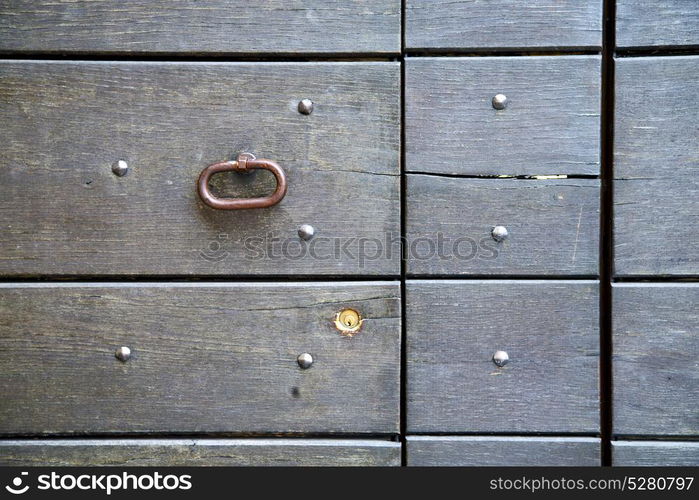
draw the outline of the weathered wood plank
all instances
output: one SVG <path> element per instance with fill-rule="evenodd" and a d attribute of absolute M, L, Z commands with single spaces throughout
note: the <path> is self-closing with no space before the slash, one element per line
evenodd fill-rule
<path fill-rule="evenodd" d="M 252 2 L 248 0 L 126 0 L 87 0 L 67 1 L 7 0 L 0 3 L 0 50 L 24 52 L 185 53 L 235 53 L 252 54 L 339 53 L 372 52 L 396 53 L 400 51 L 400 0 L 267 0 L 263 2 Z"/>
<path fill-rule="evenodd" d="M 101 440 L 63 439 L 42 441 L 28 440 L 0 440 L 0 465 L 7 466 L 228 466 L 400 466 L 401 444 L 395 442 L 375 440 L 308 439 L 258 439 L 111 439 Z"/>
<path fill-rule="evenodd" d="M 524 175 L 599 174 L 600 86 L 600 56 L 549 56 L 543 57 L 411 58 L 406 61 L 406 167 L 408 171 L 476 175 Z M 507 95 L 506 109 L 496 110 L 491 101 L 498 94 Z"/>
<path fill-rule="evenodd" d="M 622 284 L 616 283 L 613 287 L 613 326 L 614 434 L 620 435 L 699 435 L 699 396 L 697 392 L 699 381 L 699 343 L 697 333 L 699 321 L 699 283 Z"/>
<path fill-rule="evenodd" d="M 475 436 L 407 436 L 407 465 L 412 466 L 600 466 L 600 440 L 596 438 L 523 437 Z"/>
<path fill-rule="evenodd" d="M 397 282 L 339 283 L 70 283 L 0 283 L 0 434 L 23 434 L 260 432 L 397 433 L 399 420 L 400 292 Z M 365 317 L 363 329 L 353 337 L 342 336 L 333 323 L 337 313 L 345 307 L 353 307 Z M 307 351 L 316 358 L 310 369 L 299 369 L 297 356 Z M 114 358 L 119 346 L 130 346 L 134 356 L 125 363 Z"/>
<path fill-rule="evenodd" d="M 529 180 L 511 179 L 469 179 L 422 175 L 407 175 L 406 237 L 409 245 L 408 272 L 415 275 L 427 274 L 584 275 L 597 275 L 599 247 L 599 181 L 594 179 Z M 497 242 L 491 234 L 494 226 L 504 226 L 508 232 L 507 239 Z"/>
<path fill-rule="evenodd" d="M 599 348 L 598 305 L 598 281 L 433 280 L 425 281 L 409 280 L 406 288 L 407 362 L 407 427 L 409 432 L 493 433 L 506 432 L 593 433 L 599 431 L 598 382 Z M 500 368 L 493 363 L 493 354 L 499 350 L 507 351 L 510 362 Z"/>
<path fill-rule="evenodd" d="M 699 57 L 679 57 L 619 58 L 616 62 L 616 89 L 614 157 L 614 256 L 615 275 L 623 276 L 666 275 L 678 276 L 699 274 L 699 207 L 695 201 L 699 198 L 699 125 L 695 111 L 699 105 Z"/>
<path fill-rule="evenodd" d="M 612 441 L 612 457 L 613 465 L 619 466 L 699 466 L 699 442 L 661 441 Z"/>
<path fill-rule="evenodd" d="M 616 276 L 687 276 L 699 274 L 699 227 L 699 206 L 696 201 L 699 197 L 699 175 L 689 171 L 687 177 L 678 176 L 657 180 L 636 179 L 615 181 L 614 188 L 614 266 Z"/>
<path fill-rule="evenodd" d="M 409 48 L 527 48 L 554 47 L 600 47 L 602 42 L 602 0 L 558 0 L 554 2 L 506 0 L 490 0 L 486 2 L 475 0 L 406 0 L 406 43 Z"/>
<path fill-rule="evenodd" d="M 11 62 L 0 63 L 0 141 L 5 145 L 0 164 L 0 275 L 198 275 L 399 274 L 400 250 L 376 252 L 374 248 L 390 234 L 400 235 L 399 170 L 399 63 L 301 63 Z M 228 211 L 210 209 L 199 200 L 195 187 L 198 175 L 207 165 L 232 158 L 242 150 L 277 161 L 287 173 L 289 191 L 280 204 L 267 209 Z M 221 196 L 259 196 L 273 192 L 274 180 L 268 172 L 221 174 L 214 184 Z M 312 224 L 317 231 L 313 242 L 300 241 L 296 231 L 301 224 Z M 131 168 L 125 177 L 116 177 L 111 170 L 113 161 L 125 159 Z M 311 115 L 301 115 L 296 108 L 301 98 L 312 98 L 316 107 Z M 370 258 L 363 258 L 359 241 L 365 241 L 365 252 Z"/>
<path fill-rule="evenodd" d="M 662 46 L 677 45 L 699 45 L 699 11 L 696 0 L 616 0 L 616 43 L 618 47 Z"/>

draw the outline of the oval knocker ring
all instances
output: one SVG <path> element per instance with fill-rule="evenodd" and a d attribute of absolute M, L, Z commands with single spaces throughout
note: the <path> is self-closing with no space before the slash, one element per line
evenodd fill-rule
<path fill-rule="evenodd" d="M 207 205 L 216 209 L 229 210 L 259 208 L 267 208 L 279 203 L 287 193 L 287 181 L 283 170 L 277 163 L 266 159 L 256 159 L 251 153 L 240 153 L 236 160 L 217 163 L 206 167 L 201 173 L 197 183 L 198 193 L 202 201 Z M 212 175 L 220 172 L 231 171 L 243 172 L 252 169 L 265 169 L 270 171 L 274 174 L 277 184 L 276 190 L 269 196 L 252 198 L 218 198 L 211 193 L 208 184 Z"/>

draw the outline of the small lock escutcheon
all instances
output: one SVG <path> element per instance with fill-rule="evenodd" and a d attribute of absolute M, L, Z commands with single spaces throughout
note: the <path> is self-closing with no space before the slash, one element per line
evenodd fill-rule
<path fill-rule="evenodd" d="M 345 308 L 337 313 L 335 320 L 335 325 L 342 335 L 348 336 L 352 336 L 358 332 L 359 332 L 362 326 L 363 320 L 359 312 L 351 308 Z"/>

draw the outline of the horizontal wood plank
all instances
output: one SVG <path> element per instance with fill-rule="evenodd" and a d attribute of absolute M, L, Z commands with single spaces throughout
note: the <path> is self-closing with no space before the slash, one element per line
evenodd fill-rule
<path fill-rule="evenodd" d="M 394 433 L 399 430 L 400 290 L 396 282 L 337 283 L 114 283 L 0 283 L 0 427 L 0 434 L 215 433 Z M 333 324 L 338 312 L 348 307 L 356 309 L 365 319 L 361 331 L 352 337 L 342 335 Z M 124 363 L 115 358 L 115 351 L 123 345 L 132 349 L 132 358 Z M 310 353 L 315 360 L 309 369 L 302 370 L 296 360 L 301 353 Z"/>
<path fill-rule="evenodd" d="M 616 0 L 616 46 L 623 47 L 663 46 L 682 45 L 699 45 L 699 11 L 696 0 Z"/>
<path fill-rule="evenodd" d="M 406 235 L 409 248 L 407 272 L 414 275 L 441 274 L 468 275 L 597 275 L 599 250 L 599 181 L 591 179 L 526 180 L 516 179 L 472 179 L 410 174 L 407 178 Z M 508 233 L 506 240 L 496 241 L 491 234 L 495 226 L 504 226 Z"/>
<path fill-rule="evenodd" d="M 469 466 L 474 467 L 487 466 L 600 466 L 600 440 L 596 438 L 527 437 L 473 436 L 407 436 L 407 466 Z"/>
<path fill-rule="evenodd" d="M 613 284 L 613 327 L 614 433 L 618 435 L 699 435 L 699 396 L 697 392 L 699 381 L 699 338 L 696 333 L 699 322 L 699 283 L 620 284 Z"/>
<path fill-rule="evenodd" d="M 400 273 L 400 250 L 375 251 L 391 234 L 400 235 L 399 122 L 399 63 L 208 63 L 5 61 L 0 64 L 0 139 L 5 147 L 0 163 L 0 274 L 5 276 L 66 275 L 275 275 L 339 274 L 387 275 Z M 200 172 L 208 165 L 233 158 L 243 150 L 280 163 L 288 179 L 288 195 L 277 205 L 264 209 L 228 211 L 209 208 L 198 197 L 195 185 Z M 275 186 L 271 173 L 260 171 L 250 174 L 220 173 L 211 185 L 220 197 L 249 197 L 270 194 Z M 312 224 L 317 234 L 311 242 L 302 241 L 296 233 L 302 224 Z M 126 176 L 118 177 L 112 173 L 112 163 L 124 159 L 130 167 Z M 296 108 L 302 98 L 314 100 L 312 115 L 301 115 Z"/>
<path fill-rule="evenodd" d="M 626 58 L 616 60 L 615 136 L 614 145 L 614 267 L 616 276 L 682 276 L 699 274 L 699 208 L 695 200 L 699 199 L 699 155 L 697 151 L 699 140 L 699 126 L 695 112 L 699 104 L 699 57 L 672 57 Z"/>
<path fill-rule="evenodd" d="M 599 362 L 598 281 L 432 280 L 408 280 L 406 291 L 407 363 L 407 430 L 413 433 L 535 433 L 594 433 L 599 431 L 598 374 Z M 493 361 L 493 353 L 500 350 L 508 352 L 510 362 L 499 368 Z"/>
<path fill-rule="evenodd" d="M 680 466 L 694 467 L 699 466 L 699 442 L 661 441 L 612 441 L 612 466 Z"/>
<path fill-rule="evenodd" d="M 602 47 L 602 0 L 559 0 L 552 2 L 533 0 L 526 2 L 515 0 L 490 0 L 486 2 L 474 0 L 406 0 L 406 41 L 408 48 L 455 48 L 472 49 L 495 48 L 588 47 Z"/>
<path fill-rule="evenodd" d="M 69 439 L 43 440 L 0 440 L 0 465 L 7 466 L 81 467 L 86 466 L 158 466 L 382 466 L 400 466 L 401 444 L 396 442 L 369 440 L 256 438 L 256 439 L 109 439 L 99 440 Z"/>
<path fill-rule="evenodd" d="M 34 0 L 5 0 L 0 5 L 0 50 L 15 52 L 175 53 L 179 54 L 224 53 L 256 54 L 341 53 L 369 52 L 374 53 L 396 53 L 400 51 L 401 0 L 267 0 L 263 2 L 244 0 L 125 0 L 88 0 L 66 1 Z"/>
<path fill-rule="evenodd" d="M 595 175 L 599 174 L 600 86 L 600 56 L 538 56 L 534 57 L 472 57 L 408 58 L 406 62 L 406 145 L 406 167 L 407 171 L 467 175 L 553 175 L 574 174 Z M 507 98 L 506 108 L 499 110 L 493 107 L 492 98 L 503 93 Z"/>

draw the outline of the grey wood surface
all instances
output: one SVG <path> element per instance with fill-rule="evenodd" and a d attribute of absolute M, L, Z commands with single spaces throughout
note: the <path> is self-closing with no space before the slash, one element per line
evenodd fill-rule
<path fill-rule="evenodd" d="M 602 0 L 558 0 L 554 2 L 538 0 L 524 2 L 517 0 L 490 0 L 486 2 L 475 0 L 406 0 L 406 43 L 409 48 L 527 48 L 554 47 L 600 47 L 602 42 Z"/>
<path fill-rule="evenodd" d="M 699 123 L 696 112 L 699 105 L 699 57 L 676 56 L 616 59 L 616 76 L 614 163 L 614 263 L 616 276 L 668 275 L 677 276 L 699 274 L 699 207 L 696 202 L 699 197 Z"/>
<path fill-rule="evenodd" d="M 0 286 L 0 434 L 202 433 L 213 432 L 257 433 L 394 433 L 398 431 L 400 387 L 400 291 L 398 282 L 280 283 L 4 283 Z M 365 318 L 362 330 L 351 338 L 340 334 L 334 324 L 336 313 L 346 307 L 355 308 Z M 133 358 L 125 363 L 115 359 L 115 350 L 122 345 L 132 348 Z M 305 371 L 298 367 L 297 355 L 308 351 L 316 361 Z"/>
<path fill-rule="evenodd" d="M 0 3 L 0 50 L 25 52 L 188 53 L 235 53 L 252 54 L 269 53 L 282 54 L 311 53 L 400 52 L 401 0 L 267 0 L 263 1 L 235 0 L 84 0 L 70 1 L 30 0 L 7 0 Z"/>
<path fill-rule="evenodd" d="M 399 274 L 401 250 L 377 251 L 390 234 L 400 236 L 399 175 L 400 63 L 208 63 L 8 61 L 0 63 L 0 140 L 5 146 L 0 162 L 0 275 L 214 275 Z M 207 165 L 232 158 L 243 150 L 277 161 L 286 172 L 290 189 L 279 205 L 266 209 L 227 211 L 211 209 L 200 201 L 195 188 L 197 177 Z M 243 197 L 266 195 L 274 191 L 274 178 L 267 172 L 219 174 L 211 184 L 220 196 Z M 302 242 L 296 233 L 301 224 L 311 224 L 316 229 L 315 241 Z M 124 178 L 113 175 L 111 165 L 119 159 L 127 160 L 130 170 Z M 296 104 L 305 97 L 316 103 L 312 115 L 299 114 Z"/>
<path fill-rule="evenodd" d="M 612 465 L 621 466 L 699 466 L 699 442 L 661 441 L 612 441 Z"/>
<path fill-rule="evenodd" d="M 409 274 L 544 275 L 597 275 L 599 247 L 599 181 L 594 179 L 529 180 L 519 179 L 473 179 L 411 174 L 407 176 L 406 236 L 409 246 L 408 270 Z M 504 241 L 494 241 L 491 230 L 496 226 L 505 226 L 509 234 Z"/>
<path fill-rule="evenodd" d="M 407 465 L 412 466 L 600 466 L 600 438 L 525 437 L 477 436 L 407 436 Z"/>
<path fill-rule="evenodd" d="M 600 56 L 537 56 L 533 57 L 408 58 L 406 64 L 406 145 L 406 167 L 407 171 L 473 175 L 546 175 L 579 174 L 595 175 L 599 173 L 600 99 Z M 497 110 L 492 106 L 492 98 L 498 94 L 505 94 L 508 100 L 506 109 Z"/>
<path fill-rule="evenodd" d="M 668 283 L 618 284 L 613 285 L 613 429 L 615 435 L 699 435 L 699 396 L 697 390 L 699 382 L 699 340 L 697 329 L 699 322 L 699 283 Z"/>
<path fill-rule="evenodd" d="M 699 8 L 696 0 L 616 0 L 616 46 L 623 47 L 684 45 L 699 45 Z"/>
<path fill-rule="evenodd" d="M 406 289 L 407 365 L 407 430 L 413 433 L 519 433 L 536 432 L 559 433 L 595 433 L 599 431 L 598 376 L 599 358 L 598 281 L 430 280 L 408 280 Z M 491 359 L 497 350 L 507 351 L 510 361 L 503 367 L 497 367 Z"/>
<path fill-rule="evenodd" d="M 109 439 L 101 440 L 69 439 L 43 440 L 0 440 L 0 465 L 7 466 L 168 466 L 400 466 L 401 443 L 376 440 L 370 440 L 257 438 L 251 439 Z"/>

